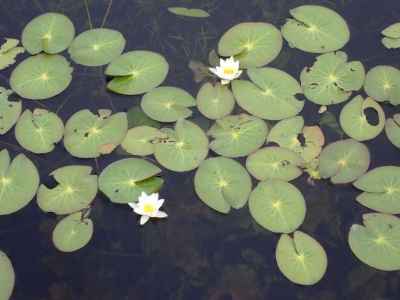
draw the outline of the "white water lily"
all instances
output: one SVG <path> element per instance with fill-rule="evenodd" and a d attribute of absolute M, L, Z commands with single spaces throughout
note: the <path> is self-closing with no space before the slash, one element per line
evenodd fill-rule
<path fill-rule="evenodd" d="M 221 79 L 221 83 L 224 85 L 228 84 L 231 81 L 238 78 L 242 73 L 242 70 L 239 70 L 239 61 L 235 61 L 234 57 L 230 57 L 230 58 L 223 60 L 225 59 L 220 59 L 220 65 L 215 67 L 216 68 L 209 68 L 210 71 L 216 75 Z"/>
<path fill-rule="evenodd" d="M 133 209 L 136 214 L 141 215 L 140 221 L 140 225 L 144 225 L 150 218 L 166 218 L 168 215 L 164 212 L 159 210 L 164 203 L 164 199 L 159 199 L 158 193 L 154 193 L 148 196 L 144 191 L 138 198 L 138 203 L 127 203 Z"/>

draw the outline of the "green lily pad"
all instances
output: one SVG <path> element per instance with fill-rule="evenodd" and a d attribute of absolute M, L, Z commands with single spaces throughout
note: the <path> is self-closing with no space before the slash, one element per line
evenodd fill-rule
<path fill-rule="evenodd" d="M 128 128 L 130 128 L 142 126 L 147 126 L 151 127 L 158 128 L 158 129 L 162 127 L 160 123 L 148 117 L 143 111 L 140 106 L 141 105 L 135 105 L 130 108 L 127 112 L 128 124 Z"/>
<path fill-rule="evenodd" d="M 218 51 L 220 55 L 228 57 L 233 56 L 240 61 L 240 68 L 258 67 L 263 66 L 274 60 L 281 51 L 283 42 L 280 31 L 274 26 L 272 24 L 260 22 L 245 22 L 236 25 L 229 29 L 221 38 L 218 45 Z"/>
<path fill-rule="evenodd" d="M 260 149 L 248 156 L 246 163 L 246 167 L 250 174 L 260 181 L 268 179 L 277 179 L 285 181 L 290 181 L 298 177 L 303 173 L 300 167 L 304 162 L 300 155 L 288 149 L 280 147 L 266 147 L 261 149 Z"/>
<path fill-rule="evenodd" d="M 324 53 L 339 50 L 350 40 L 350 32 L 347 23 L 341 16 L 331 9 L 322 6 L 312 5 L 303 5 L 290 10 L 290 14 L 293 18 L 289 18 L 281 30 L 283 36 L 292 48 L 297 48 L 305 52 L 318 53 Z"/>
<path fill-rule="evenodd" d="M 274 68 L 260 68 L 258 69 L 249 69 L 247 73 L 252 82 L 245 80 L 236 80 L 232 82 L 232 89 L 239 106 L 253 115 L 268 120 L 280 120 L 297 115 L 303 109 L 304 101 L 297 100 L 296 96 L 303 93 L 299 84 L 291 75 Z"/>
<path fill-rule="evenodd" d="M 25 49 L 22 47 L 17 47 L 19 43 L 19 40 L 15 39 L 6 38 L 6 40 L 4 44 L 0 46 L 0 70 L 2 70 L 10 66 L 15 63 L 15 59 L 18 54 L 24 53 Z"/>
<path fill-rule="evenodd" d="M 62 139 L 64 131 L 64 126 L 62 121 L 56 114 L 43 109 L 36 109 L 32 112 L 28 109 L 26 109 L 19 119 L 15 128 L 15 137 L 20 145 L 27 150 L 37 154 L 48 153 L 54 150 L 56 144 Z"/>
<path fill-rule="evenodd" d="M 71 43 L 75 35 L 75 29 L 73 24 L 67 16 L 57 13 L 45 13 L 34 18 L 26 25 L 22 33 L 22 43 L 26 50 L 32 55 L 40 53 L 42 51 L 49 54 L 55 54 L 64 51 Z"/>
<path fill-rule="evenodd" d="M 100 110 L 98 115 L 93 114 L 90 110 L 85 109 L 79 111 L 72 115 L 65 125 L 64 144 L 67 151 L 73 156 L 81 158 L 91 158 L 98 157 L 102 154 L 109 154 L 122 142 L 126 135 L 128 129 L 128 125 L 126 113 L 119 113 L 111 114 L 111 111 L 107 110 Z"/>
<path fill-rule="evenodd" d="M 257 223 L 266 229 L 276 233 L 289 233 L 295 231 L 303 222 L 305 217 L 306 209 L 305 201 L 300 191 L 293 185 L 287 182 L 279 180 L 267 180 L 259 183 L 250 195 L 249 204 L 250 213 Z"/>
<path fill-rule="evenodd" d="M 88 244 L 91 239 L 93 235 L 93 224 L 92 220 L 82 215 L 82 212 L 77 212 L 62 219 L 56 226 L 53 231 L 52 235 L 52 239 L 55 246 L 59 251 L 66 252 L 73 252 L 78 250 L 82 248 Z"/>
<path fill-rule="evenodd" d="M 392 105 L 396 105 L 400 104 L 400 70 L 399 70 L 391 66 L 381 65 L 375 67 L 368 71 L 366 75 L 364 86 L 365 92 L 371 97 L 377 101 L 389 101 Z"/>
<path fill-rule="evenodd" d="M 353 185 L 365 193 L 360 194 L 356 199 L 359 203 L 373 210 L 384 213 L 400 214 L 400 167 L 394 166 L 384 166 L 373 169 L 358 179 Z"/>
<path fill-rule="evenodd" d="M 286 234 L 283 234 L 279 239 L 276 250 L 276 258 L 278 266 L 283 275 L 291 281 L 297 284 L 304 285 L 313 285 L 320 281 L 326 272 L 328 263 L 326 252 L 319 242 L 307 234 L 300 231 L 293 232 L 293 237 Z"/>
<path fill-rule="evenodd" d="M 74 39 L 68 51 L 73 61 L 78 64 L 86 66 L 100 66 L 108 64 L 114 59 L 121 55 L 125 47 L 126 41 L 123 35 L 119 31 L 103 28 L 97 28 L 82 32 Z"/>
<path fill-rule="evenodd" d="M 128 158 L 114 162 L 106 167 L 99 176 L 99 189 L 109 198 L 111 202 L 118 203 L 127 203 L 136 202 L 142 192 L 149 194 L 159 191 L 163 184 L 164 180 L 156 176 L 162 171 L 157 166 L 143 159 L 135 158 Z"/>
<path fill-rule="evenodd" d="M 268 127 L 264 121 L 256 117 L 245 114 L 240 114 L 238 115 L 231 115 L 215 121 L 215 123 L 208 132 L 208 135 L 213 139 L 210 144 L 210 149 L 220 155 L 228 157 L 239 157 L 246 156 L 261 147 L 265 142 L 266 137 L 268 133 Z"/>
<path fill-rule="evenodd" d="M 395 146 L 400 149 L 400 113 L 393 115 L 393 117 L 386 120 L 385 128 L 385 132 L 390 142 Z"/>
<path fill-rule="evenodd" d="M 155 143 L 159 140 L 167 137 L 163 132 L 156 128 L 151 127 L 147 126 L 139 126 L 130 129 L 127 134 L 121 145 L 124 150 L 130 154 L 134 155 L 143 156 L 150 155 L 154 153 L 155 149 Z"/>
<path fill-rule="evenodd" d="M 21 101 L 9 101 L 8 99 L 12 92 L 11 90 L 8 90 L 0 86 L 0 135 L 7 133 L 14 125 L 17 121 L 20 116 L 22 109 L 22 105 Z"/>
<path fill-rule="evenodd" d="M 38 206 L 45 212 L 51 212 L 60 215 L 70 214 L 89 207 L 91 203 L 95 198 L 98 189 L 97 178 L 96 174 L 91 176 L 92 168 L 88 166 L 76 165 L 64 166 L 54 171 L 50 174 L 58 184 L 54 188 L 49 188 L 43 184 L 39 187 L 37 198 Z"/>
<path fill-rule="evenodd" d="M 38 188 L 40 179 L 38 171 L 35 165 L 25 155 L 21 154 L 17 155 L 11 162 L 8 151 L 5 149 L 0 152 L 0 215 L 4 215 L 11 214 L 25 207 L 34 197 Z"/>
<path fill-rule="evenodd" d="M 105 75 L 115 77 L 108 83 L 107 88 L 116 93 L 127 95 L 137 95 L 145 93 L 160 85 L 165 79 L 168 73 L 169 67 L 168 63 L 163 56 L 157 53 L 149 51 L 132 51 L 125 53 L 112 61 L 105 71 Z"/>
<path fill-rule="evenodd" d="M 73 69 L 65 58 L 59 55 L 52 55 L 41 54 L 27 58 L 21 62 L 13 71 L 10 78 L 10 87 L 19 95 L 27 99 L 37 100 L 41 100 L 53 97 L 64 91 L 69 85 L 72 79 L 72 73 Z"/>
<path fill-rule="evenodd" d="M 364 263 L 379 270 L 386 271 L 396 271 L 400 270 L 400 219 L 392 215 L 373 213 L 363 214 L 363 225 L 353 224 L 350 230 L 348 240 L 350 247 L 355 256 Z"/>
<path fill-rule="evenodd" d="M 174 122 L 181 118 L 186 118 L 192 115 L 192 111 L 188 108 L 196 105 L 195 99 L 189 93 L 182 89 L 174 87 L 167 86 L 156 88 L 144 95 L 141 102 L 141 106 L 144 112 L 151 118 L 160 122 Z"/>
<path fill-rule="evenodd" d="M 1 276 L 0 283 L 0 299 L 5 299 L 3 300 L 11 299 L 11 296 L 14 288 L 15 282 L 15 274 L 13 266 L 10 260 L 6 254 L 0 250 L 0 272 Z"/>
<path fill-rule="evenodd" d="M 382 42 L 385 47 L 389 49 L 393 49 L 400 48 L 400 23 L 394 23 L 388 27 L 383 30 L 382 33 L 385 36 L 382 38 Z"/>
<path fill-rule="evenodd" d="M 252 186 L 251 179 L 245 168 L 239 163 L 232 159 L 221 157 L 217 157 L 215 158 L 210 158 L 201 163 L 201 164 L 196 172 L 194 182 L 196 193 L 205 204 L 217 211 L 223 213 L 228 213 L 232 208 L 237 209 L 242 208 L 247 202 Z"/>
<path fill-rule="evenodd" d="M 319 171 L 322 178 L 330 178 L 331 182 L 335 184 L 341 184 L 353 182 L 364 174 L 368 169 L 370 162 L 370 154 L 368 148 L 363 144 L 352 139 L 347 139 L 334 142 L 326 146 L 322 151 L 320 155 Z"/>
<path fill-rule="evenodd" d="M 177 172 L 183 172 L 192 170 L 198 167 L 203 160 L 208 156 L 208 138 L 202 129 L 198 125 L 184 119 L 180 119 L 176 123 L 174 131 L 171 129 L 163 130 L 167 137 L 159 140 L 155 145 L 155 157 L 162 166 L 170 170 Z"/>
<path fill-rule="evenodd" d="M 209 83 L 205 83 L 200 89 L 197 95 L 197 108 L 203 115 L 209 119 L 214 119 L 214 120 L 222 118 L 228 115 L 233 111 L 235 104 L 235 100 L 231 91 L 227 87 L 220 84 L 213 85 Z"/>
<path fill-rule="evenodd" d="M 368 98 L 364 100 L 362 96 L 357 96 L 344 106 L 340 114 L 340 124 L 345 133 L 352 138 L 358 141 L 364 141 L 369 140 L 374 138 L 380 134 L 384 128 L 385 124 L 385 114 L 383 110 L 379 104 L 371 98 Z M 370 124 L 365 113 L 366 109 L 373 109 L 377 113 L 378 117 L 378 124 Z"/>
<path fill-rule="evenodd" d="M 193 8 L 189 9 L 184 7 L 168 7 L 168 11 L 176 15 L 184 16 L 186 17 L 205 18 L 210 16 L 210 14 L 202 9 Z"/>

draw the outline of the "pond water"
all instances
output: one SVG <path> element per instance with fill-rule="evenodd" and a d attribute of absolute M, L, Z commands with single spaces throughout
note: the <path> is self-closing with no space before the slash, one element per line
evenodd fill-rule
<path fill-rule="evenodd" d="M 282 275 L 275 262 L 275 249 L 279 235 L 271 233 L 255 224 L 246 207 L 224 216 L 212 210 L 197 198 L 193 188 L 193 172 L 179 174 L 163 169 L 165 183 L 160 193 L 167 200 L 164 209 L 169 213 L 169 219 L 138 226 L 137 216 L 126 206 L 113 204 L 100 192 L 93 204 L 91 214 L 95 227 L 94 238 L 85 248 L 70 254 L 58 252 L 52 244 L 51 233 L 58 219 L 54 215 L 44 214 L 33 201 L 27 207 L 12 215 L 0 217 L 0 249 L 10 256 L 17 276 L 12 300 L 126 300 L 155 300 L 159 299 L 192 300 L 333 299 L 395 300 L 400 298 L 400 272 L 381 272 L 362 264 L 350 250 L 346 239 L 351 225 L 360 222 L 362 214 L 368 211 L 354 200 L 359 192 L 351 185 L 334 186 L 327 181 L 320 181 L 313 185 L 308 184 L 306 174 L 294 181 L 305 197 L 307 206 L 306 220 L 300 229 L 315 237 L 326 248 L 329 264 L 325 277 L 315 286 L 305 287 L 293 284 Z M 78 32 L 89 29 L 88 12 L 93 27 L 104 24 L 123 33 L 127 41 L 126 50 L 147 49 L 162 53 L 170 63 L 170 71 L 164 85 L 180 86 L 195 96 L 201 85 L 194 81 L 188 63 L 192 60 L 207 63 L 208 52 L 215 48 L 221 35 L 230 27 L 243 21 L 267 21 L 279 27 L 286 21 L 289 9 L 304 4 L 320 4 L 334 9 L 346 19 L 351 30 L 351 39 L 344 49 L 351 59 L 360 60 L 367 69 L 382 63 L 400 67 L 400 51 L 386 50 L 380 42 L 380 32 L 389 25 L 400 20 L 400 2 L 396 0 L 365 1 L 355 0 L 320 1 L 316 0 L 181 0 L 87 0 L 87 8 L 84 0 L 1 0 L 0 5 L 0 37 L 19 37 L 27 22 L 43 12 L 54 11 L 66 14 L 73 22 Z M 59 114 L 65 122 L 74 112 L 84 108 L 95 110 L 105 108 L 123 112 L 140 103 L 141 96 L 122 96 L 107 92 L 105 86 L 104 67 L 86 67 L 74 65 L 73 81 L 66 91 L 53 99 L 44 102 L 24 101 L 24 108 L 44 107 Z M 12 154 L 25 153 L 39 168 L 43 183 L 52 184 L 48 174 L 54 169 L 71 164 L 91 164 L 99 174 L 110 162 L 127 157 L 119 151 L 94 161 L 72 158 L 59 144 L 51 154 L 35 155 L 24 150 L 16 143 L 12 129 L 7 135 L 0 137 L 0 149 L 7 148 Z M 303 67 L 313 63 L 315 55 L 291 49 L 285 45 L 283 53 L 270 65 L 283 69 L 297 79 Z M 371 149 L 372 167 L 400 163 L 400 153 L 382 134 L 365 144 Z M 167 12 L 169 6 L 200 7 L 212 14 L 208 19 L 182 18 Z M 302 113 L 308 126 L 319 122 L 318 106 L 308 101 Z M 0 72 L 0 86 L 7 87 L 12 67 Z M 327 143 L 338 139 L 336 132 L 325 129 Z M 192 118 L 206 128 L 210 124 L 196 112 Z M 384 104 L 385 112 L 392 114 L 400 109 Z M 337 115 L 343 105 L 336 105 L 329 110 Z M 25 54 L 18 57 L 19 62 Z"/>

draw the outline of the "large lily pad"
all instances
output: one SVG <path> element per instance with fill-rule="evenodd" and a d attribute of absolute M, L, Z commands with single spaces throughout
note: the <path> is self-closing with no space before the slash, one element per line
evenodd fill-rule
<path fill-rule="evenodd" d="M 205 83 L 200 89 L 197 95 L 197 106 L 199 111 L 207 118 L 216 120 L 224 117 L 228 115 L 233 111 L 235 104 L 235 100 L 231 91 L 227 87 L 220 84 L 213 85 L 210 83 Z"/>
<path fill-rule="evenodd" d="M 54 171 L 50 174 L 58 184 L 54 187 L 49 188 L 44 184 L 41 185 L 38 190 L 37 199 L 38 206 L 45 212 L 52 212 L 59 215 L 70 214 L 79 211 L 88 207 L 95 198 L 98 189 L 97 176 L 91 174 L 92 168 L 88 166 L 74 165 L 70 166 L 64 166 Z"/>
<path fill-rule="evenodd" d="M 5 299 L 3 300 L 11 299 L 11 296 L 14 288 L 15 282 L 15 274 L 13 266 L 10 260 L 6 254 L 0 250 L 0 275 L 1 273 L 0 282 L 0 299 Z"/>
<path fill-rule="evenodd" d="M 45 13 L 34 18 L 26 25 L 22 33 L 22 43 L 25 49 L 31 54 L 37 54 L 43 51 L 44 52 L 50 54 L 55 54 L 64 51 L 71 43 L 75 35 L 75 29 L 73 24 L 67 16 L 57 13 Z"/>
<path fill-rule="evenodd" d="M 192 111 L 188 108 L 196 105 L 195 99 L 189 93 L 182 89 L 174 87 L 166 86 L 156 88 L 144 95 L 141 102 L 141 106 L 144 112 L 151 118 L 157 121 L 164 122 L 174 122 L 182 118 L 186 118 L 192 115 Z"/>
<path fill-rule="evenodd" d="M 28 109 L 26 109 L 19 119 L 15 128 L 15 136 L 19 144 L 24 148 L 34 153 L 42 154 L 51 152 L 55 147 L 55 145 L 62 139 L 64 131 L 64 126 L 62 121 L 55 113 L 42 109 L 35 109 L 33 112 Z"/>
<path fill-rule="evenodd" d="M 65 126 L 64 145 L 67 151 L 73 156 L 81 158 L 91 158 L 98 157 L 102 154 L 109 154 L 122 142 L 126 135 L 128 128 L 126 113 L 121 113 L 111 114 L 111 111 L 107 110 L 99 110 L 98 115 L 93 114 L 90 110 L 85 109 L 75 113 L 75 114 L 70 117 Z"/>
<path fill-rule="evenodd" d="M 170 170 L 177 172 L 183 172 L 192 170 L 198 167 L 203 160 L 207 157 L 208 151 L 208 138 L 200 127 L 192 122 L 182 119 L 177 121 L 174 131 L 171 129 L 163 130 L 167 137 L 159 140 L 155 145 L 155 157 L 162 166 Z"/>
<path fill-rule="evenodd" d="M 37 100 L 41 100 L 53 97 L 64 91 L 69 85 L 72 79 L 72 73 L 73 69 L 65 58 L 59 55 L 52 55 L 41 54 L 27 58 L 21 62 L 13 71 L 10 78 L 10 86 L 20 96 L 28 99 Z"/>
<path fill-rule="evenodd" d="M 140 126 L 129 129 L 127 134 L 125 138 L 121 144 L 122 148 L 128 153 L 133 155 L 144 156 L 153 154 L 155 150 L 155 145 L 160 139 L 168 137 L 162 131 L 156 128 L 147 126 Z"/>
<path fill-rule="evenodd" d="M 278 55 L 282 48 L 282 37 L 280 31 L 274 26 L 268 23 L 258 22 L 244 22 L 236 25 L 229 29 L 221 38 L 218 45 L 218 51 L 221 56 L 235 56 L 236 59 L 239 59 L 241 68 L 258 67 L 263 66 L 274 60 Z"/>
<path fill-rule="evenodd" d="M 72 60 L 76 63 L 86 66 L 100 66 L 108 64 L 122 53 L 125 47 L 126 41 L 123 35 L 119 31 L 103 28 L 97 28 L 82 32 L 75 38 L 68 50 Z"/>
<path fill-rule="evenodd" d="M 17 121 L 20 116 L 22 109 L 22 105 L 21 101 L 13 101 L 7 100 L 12 93 L 12 91 L 4 88 L 0 86 L 0 135 L 7 133 L 14 125 Z"/>
<path fill-rule="evenodd" d="M 307 285 L 313 285 L 320 281 L 324 275 L 327 269 L 328 261 L 326 253 L 324 249 L 319 242 L 307 234 L 300 231 L 295 231 L 292 237 L 284 233 L 280 238 L 276 250 L 276 258 L 278 266 L 283 275 L 296 284 Z"/>
<path fill-rule="evenodd" d="M 290 14 L 293 18 L 288 20 L 281 30 L 284 38 L 288 41 L 289 46 L 308 52 L 315 53 L 324 53 L 334 51 L 342 48 L 350 39 L 350 32 L 347 23 L 341 16 L 331 9 L 322 6 L 312 5 L 303 5 L 290 10 Z"/>
<path fill-rule="evenodd" d="M 213 139 L 210 144 L 210 149 L 220 155 L 228 157 L 240 157 L 248 155 L 259 148 L 264 144 L 268 131 L 268 127 L 264 121 L 256 117 L 245 114 L 241 114 L 237 115 L 231 115 L 215 121 L 215 123 L 208 132 L 208 135 Z"/>
<path fill-rule="evenodd" d="M 149 51 L 132 51 L 125 53 L 112 61 L 105 71 L 105 75 L 115 77 L 108 83 L 107 88 L 116 93 L 127 95 L 137 95 L 145 93 L 158 86 L 164 81 L 168 73 L 169 67 L 168 63 L 163 56 L 157 53 Z"/>
<path fill-rule="evenodd" d="M 160 189 L 163 184 L 163 180 L 156 176 L 162 171 L 157 166 L 143 159 L 135 158 L 129 158 L 114 162 L 106 167 L 99 176 L 99 189 L 109 198 L 111 202 L 118 203 L 125 203 L 136 202 L 142 192 L 149 194 L 156 192 Z"/>
<path fill-rule="evenodd" d="M 400 149 L 400 113 L 393 115 L 393 117 L 386 120 L 385 128 L 385 132 L 390 142 L 395 146 Z"/>
<path fill-rule="evenodd" d="M 383 30 L 382 33 L 384 37 L 382 38 L 382 42 L 385 47 L 389 49 L 393 49 L 400 48 L 400 23 L 394 23 L 388 27 Z"/>
<path fill-rule="evenodd" d="M 249 204 L 250 213 L 257 223 L 266 229 L 278 233 L 289 233 L 295 231 L 303 222 L 305 217 L 306 209 L 305 201 L 300 191 L 293 185 L 287 182 L 279 180 L 267 180 L 259 183 L 250 195 Z"/>
<path fill-rule="evenodd" d="M 280 120 L 297 115 L 303 108 L 304 102 L 297 99 L 296 95 L 302 93 L 299 83 L 290 75 L 280 70 L 273 68 L 260 68 L 258 69 L 249 69 L 247 73 L 252 82 L 244 80 L 235 80 L 232 85 L 234 95 L 239 105 L 245 110 L 258 117 L 269 120 Z"/>
<path fill-rule="evenodd" d="M 195 191 L 201 200 L 210 207 L 219 212 L 224 213 L 228 213 L 231 208 L 239 209 L 245 205 L 246 203 L 252 187 L 251 179 L 245 168 L 239 163 L 232 159 L 221 157 L 207 159 L 201 164 L 196 172 L 194 181 Z"/>
<path fill-rule="evenodd" d="M 4 149 L 0 153 L 0 215 L 5 215 L 13 213 L 23 208 L 32 200 L 35 195 L 39 185 L 39 180 L 40 180 L 38 171 L 35 165 L 25 155 L 20 154 L 11 161 L 8 151 Z"/>
<path fill-rule="evenodd" d="M 347 139 L 334 142 L 326 146 L 322 151 L 320 156 L 319 171 L 322 178 L 330 178 L 331 182 L 337 184 L 353 182 L 367 171 L 370 163 L 370 154 L 368 148 L 363 144 L 352 139 Z"/>
<path fill-rule="evenodd" d="M 400 270 L 400 219 L 392 215 L 373 213 L 363 214 L 363 225 L 353 224 L 350 230 L 348 240 L 350 247 L 355 256 L 364 263 L 379 270 L 388 271 L 396 271 Z"/>
<path fill-rule="evenodd" d="M 371 98 L 368 98 L 364 100 L 362 96 L 357 96 L 344 106 L 340 114 L 340 124 L 345 133 L 352 138 L 359 141 L 364 141 L 369 140 L 374 138 L 380 134 L 384 128 L 385 124 L 385 114 L 383 110 L 379 104 Z M 373 124 L 369 123 L 365 112 L 367 109 L 375 111 L 378 117 L 378 124 Z"/>
<path fill-rule="evenodd" d="M 2 70 L 14 64 L 16 56 L 22 53 L 26 50 L 22 47 L 17 47 L 19 43 L 19 40 L 15 39 L 6 38 L 6 39 L 5 43 L 1 45 L 0 50 L 0 70 Z"/>

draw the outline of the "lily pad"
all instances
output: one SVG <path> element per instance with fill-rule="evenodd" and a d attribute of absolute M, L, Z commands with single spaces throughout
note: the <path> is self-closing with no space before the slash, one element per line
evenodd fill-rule
<path fill-rule="evenodd" d="M 383 30 L 382 33 L 384 36 L 384 38 L 382 38 L 382 42 L 385 47 L 389 49 L 393 49 L 400 48 L 400 23 L 394 23 L 388 27 Z"/>
<path fill-rule="evenodd" d="M 32 200 L 35 195 L 39 185 L 39 174 L 37 169 L 30 159 L 28 159 L 25 155 L 21 154 L 18 155 L 11 161 L 8 151 L 4 149 L 0 153 L 0 215 L 6 215 L 11 214 L 23 208 Z"/>
<path fill-rule="evenodd" d="M 363 144 L 352 139 L 347 139 L 334 142 L 326 146 L 322 151 L 320 156 L 319 171 L 322 178 L 330 178 L 331 182 L 335 184 L 341 184 L 353 182 L 364 174 L 368 169 L 370 162 L 370 154 L 368 148 Z"/>
<path fill-rule="evenodd" d="M 162 166 L 170 170 L 177 172 L 183 172 L 192 170 L 198 167 L 203 160 L 208 156 L 208 138 L 202 129 L 197 125 L 192 122 L 182 119 L 176 121 L 175 130 L 169 129 L 162 131 L 168 136 L 155 143 L 155 157 Z"/>
<path fill-rule="evenodd" d="M 350 247 L 355 256 L 364 263 L 376 269 L 384 271 L 396 271 L 400 270 L 400 219 L 392 215 L 373 213 L 363 214 L 363 225 L 353 224 L 350 230 L 348 240 Z"/>
<path fill-rule="evenodd" d="M 280 238 L 276 250 L 276 258 L 278 266 L 283 275 L 291 281 L 297 284 L 306 285 L 313 285 L 320 281 L 326 272 L 328 263 L 326 252 L 319 242 L 307 234 L 300 231 L 293 232 L 293 237 L 292 237 L 284 233 Z"/>
<path fill-rule="evenodd" d="M 302 94 L 301 88 L 298 82 L 290 75 L 280 70 L 273 68 L 260 68 L 258 69 L 249 69 L 247 73 L 252 82 L 245 80 L 235 80 L 232 84 L 233 92 L 239 106 L 253 115 L 268 120 L 280 120 L 297 115 L 303 108 L 304 102 L 296 98 L 297 94 Z"/>
<path fill-rule="evenodd" d="M 123 35 L 118 31 L 105 28 L 97 28 L 82 32 L 73 41 L 68 51 L 73 61 L 78 64 L 86 66 L 100 66 L 108 64 L 114 59 L 121 55 L 125 47 L 126 41 Z"/>
<path fill-rule="evenodd" d="M 303 222 L 305 217 L 306 209 L 305 201 L 300 191 L 293 185 L 287 182 L 279 180 L 267 180 L 259 183 L 250 195 L 249 204 L 250 213 L 257 223 L 266 229 L 276 233 L 289 233 L 295 231 Z"/>
<path fill-rule="evenodd" d="M 281 29 L 283 37 L 288 41 L 289 45 L 293 48 L 297 48 L 305 52 L 318 53 L 324 53 L 339 50 L 350 40 L 350 32 L 346 21 L 336 12 L 326 7 L 315 5 L 303 5 L 290 10 L 290 14 L 293 18 L 288 19 L 286 23 Z"/>
<path fill-rule="evenodd" d="M 317 57 L 313 67 L 305 67 L 301 73 L 300 77 L 301 83 L 305 96 L 311 101 L 320 105 L 330 105 L 340 103 L 346 101 L 351 95 L 353 91 L 357 91 L 361 89 L 363 85 L 365 77 L 365 69 L 361 62 L 357 61 L 352 61 L 348 62 L 347 54 L 343 52 L 339 51 L 330 53 L 323 54 Z"/>
<path fill-rule="evenodd" d="M 7 100 L 12 93 L 12 91 L 4 88 L 0 86 L 0 135 L 7 133 L 14 125 L 17 121 L 20 116 L 22 109 L 22 105 L 21 101 L 13 101 Z"/>
<path fill-rule="evenodd" d="M 157 53 L 149 51 L 132 51 L 125 53 L 112 61 L 105 71 L 105 75 L 115 77 L 108 83 L 107 88 L 116 93 L 127 95 L 137 95 L 145 93 L 160 85 L 165 79 L 168 73 L 169 67 L 168 63 L 163 56 Z"/>
<path fill-rule="evenodd" d="M 227 87 L 220 84 L 213 85 L 210 83 L 205 83 L 200 89 L 197 95 L 197 108 L 203 115 L 209 119 L 214 119 L 214 120 L 222 118 L 228 115 L 233 111 L 235 104 L 235 100 L 231 91 Z"/>
<path fill-rule="evenodd" d="M 82 215 L 82 212 L 77 212 L 62 219 L 57 225 L 54 229 L 52 235 L 52 239 L 55 246 L 59 251 L 66 252 L 73 252 L 78 250 L 82 248 L 88 244 L 91 239 L 93 235 L 93 224 L 92 220 Z"/>
<path fill-rule="evenodd" d="M 245 205 L 251 191 L 252 186 L 251 179 L 245 168 L 239 163 L 232 159 L 221 157 L 214 158 L 210 158 L 201 163 L 196 173 L 194 181 L 195 189 L 196 193 L 205 204 L 217 211 L 223 213 L 227 213 L 232 209 L 230 208 L 239 209 Z"/>
<path fill-rule="evenodd" d="M 19 95 L 27 99 L 37 100 L 41 100 L 53 97 L 64 91 L 69 85 L 72 79 L 72 73 L 73 69 L 65 58 L 59 55 L 52 55 L 41 54 L 27 58 L 21 62 L 13 71 L 10 78 L 10 87 Z"/>
<path fill-rule="evenodd" d="M 148 117 L 143 111 L 140 106 L 141 105 L 133 105 L 127 112 L 128 124 L 128 128 L 130 128 L 142 126 L 147 126 L 151 127 L 158 128 L 158 129 L 162 127 L 160 122 L 158 122 Z"/>
<path fill-rule="evenodd" d="M 283 42 L 280 31 L 274 26 L 272 24 L 260 22 L 245 22 L 236 25 L 229 29 L 221 38 L 218 45 L 218 51 L 220 55 L 228 57 L 233 56 L 240 61 L 240 68 L 258 67 L 263 66 L 274 60 L 281 51 Z"/>
<path fill-rule="evenodd" d="M 15 63 L 15 59 L 18 54 L 24 53 L 25 49 L 22 47 L 17 47 L 19 43 L 19 40 L 15 39 L 6 38 L 6 40 L 4 44 L 0 46 L 0 70 L 2 70 L 10 66 Z"/>
<path fill-rule="evenodd" d="M 201 18 L 205 18 L 210 16 L 208 12 L 207 12 L 202 9 L 194 8 L 188 9 L 190 8 L 180 7 L 168 7 L 168 11 L 176 15 L 178 15 L 188 17 Z"/>
<path fill-rule="evenodd" d="M 50 174 L 58 184 L 55 187 L 49 188 L 44 184 L 41 185 L 38 190 L 37 199 L 38 206 L 45 212 L 51 212 L 60 215 L 70 214 L 89 207 L 91 203 L 95 198 L 98 189 L 97 176 L 91 174 L 92 168 L 88 166 L 76 165 L 64 166 L 54 171 Z"/>
<path fill-rule="evenodd" d="M 395 146 L 400 149 L 400 113 L 393 115 L 393 117 L 386 120 L 385 129 L 386 134 L 390 142 Z"/>
<path fill-rule="evenodd" d="M 19 144 L 24 148 L 36 154 L 48 153 L 54 150 L 56 144 L 62 139 L 64 131 L 64 126 L 62 121 L 56 114 L 43 109 L 35 109 L 33 112 L 28 109 L 26 109 L 19 119 L 15 128 L 15 136 Z"/>
<path fill-rule="evenodd" d="M 64 144 L 67 151 L 73 156 L 81 158 L 91 158 L 98 157 L 102 154 L 109 154 L 122 142 L 126 135 L 128 128 L 126 113 L 121 113 L 111 114 L 111 111 L 107 110 L 100 110 L 98 115 L 93 114 L 90 110 L 84 109 L 73 114 L 65 125 Z"/>
<path fill-rule="evenodd" d="M 264 121 L 256 117 L 245 114 L 240 114 L 238 115 L 230 115 L 216 121 L 214 125 L 210 129 L 207 134 L 213 138 L 210 144 L 210 149 L 220 155 L 228 157 L 239 157 L 246 156 L 261 147 L 265 142 L 266 137 L 268 133 L 268 127 Z"/>
<path fill-rule="evenodd" d="M 144 156 L 153 154 L 155 150 L 155 143 L 159 140 L 167 137 L 163 132 L 156 128 L 151 127 L 147 126 L 139 126 L 130 129 L 127 134 L 125 138 L 121 144 L 122 148 L 127 152 L 133 155 Z"/>
<path fill-rule="evenodd" d="M 300 155 L 288 149 L 280 147 L 272 147 L 267 147 L 260 149 L 248 156 L 246 163 L 246 167 L 250 174 L 260 181 L 268 179 L 279 179 L 285 181 L 290 181 L 298 177 L 303 173 L 300 167 L 304 162 Z"/>
<path fill-rule="evenodd" d="M 15 274 L 13 266 L 10 260 L 6 254 L 0 250 L 0 272 L 1 276 L 0 283 L 0 299 L 5 299 L 3 300 L 11 299 L 11 296 L 14 288 L 15 282 Z"/>
<path fill-rule="evenodd" d="M 71 43 L 75 35 L 75 29 L 73 24 L 67 16 L 57 13 L 45 13 L 34 18 L 26 25 L 22 33 L 22 43 L 26 50 L 32 55 L 40 53 L 42 51 L 49 54 L 55 54 L 64 51 Z"/>
<path fill-rule="evenodd" d="M 99 189 L 109 198 L 111 202 L 118 203 L 125 203 L 136 202 L 142 192 L 149 194 L 159 191 L 163 184 L 164 180 L 156 176 L 162 171 L 157 166 L 143 159 L 135 158 L 128 158 L 114 162 L 106 167 L 99 176 Z"/>
<path fill-rule="evenodd" d="M 174 122 L 181 118 L 186 118 L 192 115 L 192 111 L 188 108 L 196 105 L 195 99 L 189 93 L 182 89 L 174 87 L 167 86 L 156 88 L 144 95 L 141 102 L 141 106 L 144 112 L 151 118 L 160 122 Z"/>

